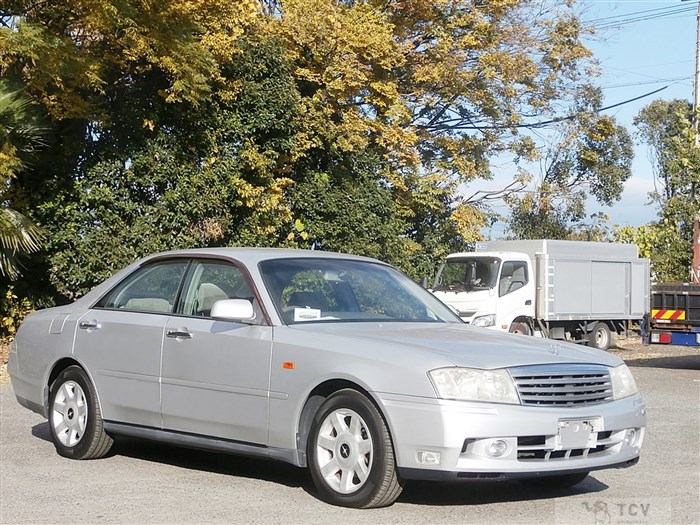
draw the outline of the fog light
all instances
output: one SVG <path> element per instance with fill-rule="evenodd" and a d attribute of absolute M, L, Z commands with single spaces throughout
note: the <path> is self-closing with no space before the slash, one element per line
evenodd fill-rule
<path fill-rule="evenodd" d="M 502 440 L 493 440 L 487 448 L 487 452 L 490 456 L 495 458 L 500 457 L 506 454 L 508 450 L 508 445 L 506 441 Z"/>
<path fill-rule="evenodd" d="M 628 429 L 626 432 L 624 440 L 625 444 L 629 446 L 633 445 L 636 439 L 636 434 L 637 434 L 635 429 Z"/>
<path fill-rule="evenodd" d="M 418 450 L 416 453 L 416 460 L 418 464 L 425 465 L 439 465 L 441 461 L 441 453 L 439 452 Z"/>

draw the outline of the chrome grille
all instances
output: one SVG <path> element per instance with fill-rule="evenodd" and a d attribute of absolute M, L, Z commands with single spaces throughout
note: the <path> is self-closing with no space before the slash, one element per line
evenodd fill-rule
<path fill-rule="evenodd" d="M 508 369 L 514 381 L 523 405 L 548 406 L 582 406 L 607 402 L 613 400 L 612 386 L 608 367 L 600 365 L 588 365 L 571 364 L 567 365 L 541 365 L 520 367 Z"/>

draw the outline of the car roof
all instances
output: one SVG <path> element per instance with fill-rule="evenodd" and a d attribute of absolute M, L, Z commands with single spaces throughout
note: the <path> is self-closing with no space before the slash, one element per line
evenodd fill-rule
<path fill-rule="evenodd" d="M 248 265 L 253 265 L 265 260 L 285 258 L 315 258 L 346 259 L 381 262 L 371 258 L 349 254 L 316 250 L 289 249 L 283 248 L 237 247 L 219 247 L 217 248 L 201 248 L 176 250 L 154 254 L 142 259 L 141 263 L 167 258 L 188 257 L 210 257 L 234 259 Z"/>

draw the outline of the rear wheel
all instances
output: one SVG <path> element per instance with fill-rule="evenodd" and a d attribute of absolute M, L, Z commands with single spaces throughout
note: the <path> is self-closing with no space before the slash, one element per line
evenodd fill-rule
<path fill-rule="evenodd" d="M 612 333 L 607 324 L 602 322 L 598 322 L 590 333 L 589 336 L 589 346 L 592 346 L 601 350 L 608 350 L 610 347 L 613 340 Z"/>
<path fill-rule="evenodd" d="M 321 499 L 336 505 L 357 508 L 375 508 L 389 505 L 394 502 L 403 489 L 397 475 L 392 443 L 386 424 L 375 406 L 364 396 L 357 391 L 346 389 L 332 395 L 321 405 L 313 420 L 307 448 L 310 472 Z"/>
<path fill-rule="evenodd" d="M 57 452 L 62 456 L 74 459 L 90 459 L 102 457 L 109 451 L 113 442 L 112 438 L 105 433 L 99 405 L 95 390 L 85 372 L 79 366 L 70 366 L 61 372 L 52 385 L 49 402 L 49 424 L 51 436 Z"/>

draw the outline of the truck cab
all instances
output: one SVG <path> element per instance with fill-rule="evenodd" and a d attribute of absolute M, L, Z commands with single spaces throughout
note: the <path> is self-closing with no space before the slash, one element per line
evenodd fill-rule
<path fill-rule="evenodd" d="M 435 295 L 445 303 L 453 307 L 464 321 L 475 326 L 488 327 L 503 331 L 530 334 L 531 330 L 528 320 L 535 317 L 535 278 L 530 259 L 524 252 L 465 252 L 448 255 L 438 271 L 432 290 Z"/>

